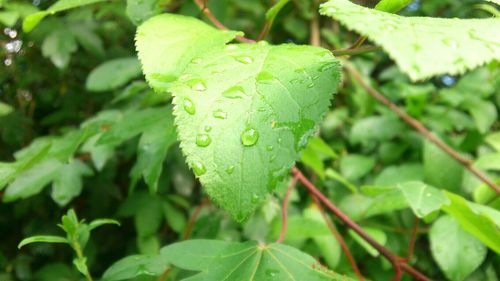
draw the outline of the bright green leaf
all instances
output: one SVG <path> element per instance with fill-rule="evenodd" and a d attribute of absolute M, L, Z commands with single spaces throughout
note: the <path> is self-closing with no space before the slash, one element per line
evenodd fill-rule
<path fill-rule="evenodd" d="M 86 90 L 97 92 L 113 90 L 123 86 L 132 79 L 138 77 L 141 73 L 141 67 L 139 61 L 134 57 L 130 57 L 126 58 L 122 58 L 106 61 L 91 71 L 87 78 L 86 85 Z"/>
<path fill-rule="evenodd" d="M 152 18 L 145 22 L 138 28 L 136 36 L 136 45 L 146 78 L 152 87 L 159 91 L 165 91 L 182 73 L 185 67 L 195 58 L 213 49 L 221 48 L 235 37 L 236 33 L 231 31 L 220 31 L 194 18 L 179 15 L 169 14 L 163 14 Z"/>
<path fill-rule="evenodd" d="M 23 22 L 23 29 L 25 32 L 29 32 L 42 20 L 48 15 L 52 15 L 58 12 L 78 7 L 95 3 L 104 1 L 106 0 L 60 0 L 51 6 L 45 11 L 41 11 L 28 16 Z"/>
<path fill-rule="evenodd" d="M 169 245 L 161 250 L 161 254 L 174 265 L 183 269 L 193 271 L 202 271 L 188 280 L 192 281 L 249 280 L 265 280 L 272 278 L 279 280 L 306 280 L 310 281 L 323 280 L 348 280 L 343 277 L 330 271 L 322 266 L 312 257 L 292 247 L 281 244 L 259 244 L 255 241 L 240 243 L 211 240 L 192 240 Z"/>
<path fill-rule="evenodd" d="M 485 206 L 475 204 L 466 200 L 462 197 L 458 195 L 445 191 L 446 196 L 450 199 L 451 203 L 450 205 L 444 205 L 442 209 L 450 215 L 454 217 L 462 227 L 465 230 L 473 235 L 480 240 L 495 252 L 500 253 L 500 212 Z"/>
<path fill-rule="evenodd" d="M 342 158 L 340 162 L 340 170 L 343 176 L 350 180 L 357 180 L 369 173 L 374 167 L 376 163 L 374 158 L 362 155 L 354 154 L 349 154 Z"/>
<path fill-rule="evenodd" d="M 430 186 L 422 182 L 405 182 L 407 183 L 398 184 L 397 187 L 403 194 L 409 206 L 410 206 L 417 217 L 422 218 L 430 214 L 435 211 L 440 209 L 443 204 L 449 204 L 450 202 L 448 199 L 440 190 Z"/>
<path fill-rule="evenodd" d="M 497 35 L 497 31 L 500 30 L 500 20 L 495 18 L 483 19 L 451 19 L 424 17 L 404 17 L 356 5 L 347 0 L 331 0 L 321 6 L 320 13 L 332 17 L 349 28 L 366 36 L 371 40 L 383 47 L 403 71 L 409 75 L 412 80 L 420 80 L 443 74 L 462 74 L 467 70 L 475 68 L 500 57 L 500 39 Z"/>
<path fill-rule="evenodd" d="M 68 243 L 67 239 L 65 237 L 55 236 L 46 235 L 43 235 L 39 236 L 35 236 L 23 239 L 20 243 L 19 242 L 18 248 L 20 248 L 28 244 L 35 243 Z"/>
<path fill-rule="evenodd" d="M 469 233 L 465 232 L 455 220 L 449 216 L 443 216 L 433 223 L 429 235 L 431 246 L 431 253 L 441 269 L 450 280 L 457 281 L 463 280 L 482 264 L 486 256 L 487 249 L 482 243 Z"/>
<path fill-rule="evenodd" d="M 396 13 L 407 5 L 413 1 L 411 0 L 380 0 L 375 7 L 376 10 L 392 13 Z"/>
<path fill-rule="evenodd" d="M 135 255 L 131 256 L 128 256 L 119 260 L 109 267 L 105 272 L 103 276 L 103 280 L 109 281 L 126 280 L 130 280 L 136 277 L 144 275 L 154 276 L 158 276 L 162 274 L 167 268 L 169 264 L 168 260 L 163 257 L 159 255 Z"/>
<path fill-rule="evenodd" d="M 486 137 L 485 141 L 498 152 L 500 152 L 500 132 L 494 132 Z"/>
<path fill-rule="evenodd" d="M 111 219 L 96 219 L 89 223 L 89 230 L 91 231 L 101 226 L 111 224 L 115 225 L 120 226 L 120 224 L 118 221 Z"/>

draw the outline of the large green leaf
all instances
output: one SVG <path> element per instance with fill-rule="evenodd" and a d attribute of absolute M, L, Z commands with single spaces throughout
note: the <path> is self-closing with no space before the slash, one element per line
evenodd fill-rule
<path fill-rule="evenodd" d="M 25 18 L 23 22 L 23 29 L 25 32 L 29 32 L 42 20 L 48 15 L 52 15 L 58 12 L 82 6 L 104 1 L 107 0 L 61 0 L 51 5 L 47 10 L 34 13 Z"/>
<path fill-rule="evenodd" d="M 450 199 L 451 203 L 450 205 L 444 205 L 442 209 L 450 215 L 454 217 L 462 227 L 465 230 L 473 235 L 480 240 L 490 248 L 500 254 L 500 212 L 491 208 L 473 203 L 466 200 L 461 196 L 445 191 L 446 196 Z"/>
<path fill-rule="evenodd" d="M 162 274 L 167 268 L 169 263 L 165 258 L 159 255 L 134 255 L 123 258 L 116 262 L 107 269 L 104 274 L 102 279 L 107 281 L 124 280 L 129 280 L 141 275 L 158 276 Z"/>
<path fill-rule="evenodd" d="M 349 280 L 330 271 L 322 266 L 312 257 L 292 247 L 280 244 L 260 244 L 255 241 L 240 243 L 209 240 L 191 240 L 170 245 L 161 250 L 161 255 L 165 257 L 174 265 L 183 269 L 193 271 L 201 271 L 200 273 L 184 280 L 194 281 L 247 280 L 306 280 L 310 281 L 323 280 Z"/>
<path fill-rule="evenodd" d="M 431 228 L 429 235 L 431 246 L 431 251 L 434 258 L 437 262 L 439 266 L 450 280 L 457 281 L 463 280 L 477 268 L 482 263 L 486 256 L 487 250 L 483 244 L 473 236 L 463 230 L 457 222 L 451 216 L 444 216 L 435 221 Z"/>
<path fill-rule="evenodd" d="M 349 28 L 364 35 L 385 49 L 390 56 L 404 72 L 408 74 L 412 80 L 419 80 L 442 74 L 459 74 L 493 60 L 500 58 L 500 38 L 497 34 L 500 29 L 500 19 L 493 18 L 485 19 L 448 19 L 424 17 L 404 17 L 356 5 L 347 0 L 331 0 L 321 6 L 320 13 L 332 17 Z"/>
<path fill-rule="evenodd" d="M 266 196 L 289 170 L 298 156 L 298 152 L 305 144 L 328 107 L 339 80 L 340 73 L 338 61 L 327 50 L 315 47 L 290 45 L 270 46 L 265 43 L 231 45 L 211 51 L 204 50 L 204 57 L 192 58 L 192 54 L 201 54 L 200 50 L 192 46 L 178 45 L 179 41 L 191 42 L 193 35 L 205 30 L 212 38 L 201 36 L 196 38 L 196 46 L 204 48 L 204 40 L 216 41 L 222 44 L 229 34 L 216 32 L 199 22 L 179 16 L 163 15 L 149 20 L 139 28 L 137 39 L 138 50 L 146 75 L 154 87 L 170 90 L 174 95 L 174 112 L 181 146 L 189 164 L 213 200 L 227 209 L 239 221 L 244 220 Z M 160 32 L 167 34 L 178 31 L 182 22 L 192 28 L 187 38 L 154 37 Z M 180 74 L 181 69 L 175 64 L 186 65 L 179 80 L 172 86 L 171 81 Z M 169 84 L 161 84 L 158 75 L 168 77 Z M 174 45 L 177 51 L 170 50 Z"/>
<path fill-rule="evenodd" d="M 143 70 L 150 85 L 158 91 L 163 91 L 182 74 L 182 72 L 186 65 L 198 56 L 207 52 L 215 48 L 220 48 L 235 37 L 236 32 L 228 31 L 221 31 L 205 24 L 195 18 L 171 14 L 163 14 L 152 18 L 147 21 L 138 28 L 136 36 L 136 43 L 138 54 L 143 66 Z"/>

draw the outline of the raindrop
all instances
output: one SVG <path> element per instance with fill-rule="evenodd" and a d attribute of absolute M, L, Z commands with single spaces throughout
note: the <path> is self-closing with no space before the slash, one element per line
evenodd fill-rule
<path fill-rule="evenodd" d="M 200 147 L 207 147 L 211 142 L 211 138 L 208 134 L 204 134 L 198 134 L 196 138 L 196 145 Z"/>
<path fill-rule="evenodd" d="M 206 168 L 202 163 L 198 162 L 194 162 L 192 165 L 193 170 L 196 175 L 199 176 L 200 176 L 206 173 Z"/>
<path fill-rule="evenodd" d="M 302 82 L 303 81 L 297 78 L 295 78 L 289 81 L 291 82 L 289 83 L 294 84 L 298 84 Z"/>
<path fill-rule="evenodd" d="M 205 91 L 207 88 L 205 84 L 205 81 L 201 79 L 193 79 L 189 81 L 188 80 L 187 84 L 192 90 L 197 91 Z"/>
<path fill-rule="evenodd" d="M 327 13 L 336 13 L 337 11 L 337 9 L 332 7 L 331 7 L 327 9 Z"/>
<path fill-rule="evenodd" d="M 333 63 L 328 63 L 320 67 L 319 71 L 322 72 L 328 71 L 329 70 L 335 67 L 336 67 L 337 64 Z"/>
<path fill-rule="evenodd" d="M 249 64 L 253 62 L 253 59 L 251 57 L 247 56 L 239 56 L 234 58 L 236 59 L 236 60 L 241 63 L 245 64 Z"/>
<path fill-rule="evenodd" d="M 267 151 L 271 151 L 275 148 L 271 145 L 268 145 L 266 148 Z"/>
<path fill-rule="evenodd" d="M 265 271 L 266 275 L 267 275 L 271 277 L 272 277 L 276 276 L 279 272 L 279 270 L 275 269 L 268 269 Z"/>
<path fill-rule="evenodd" d="M 210 132 L 212 129 L 212 127 L 208 125 L 207 126 L 206 125 L 204 129 L 205 131 L 206 132 Z"/>
<path fill-rule="evenodd" d="M 241 141 L 244 146 L 251 146 L 255 145 L 259 137 L 259 135 L 258 131 L 253 128 L 249 127 L 243 131 L 241 135 Z"/>
<path fill-rule="evenodd" d="M 313 83 L 311 83 L 307 85 L 307 88 L 312 88 L 316 85 Z"/>
<path fill-rule="evenodd" d="M 183 107 L 186 112 L 191 115 L 195 114 L 195 108 L 194 104 L 189 98 L 185 98 L 184 100 Z"/>
<path fill-rule="evenodd" d="M 260 196 L 258 194 L 254 193 L 253 195 L 252 193 L 251 202 L 251 203 L 255 204 L 259 202 Z"/>
<path fill-rule="evenodd" d="M 272 74 L 268 72 L 263 71 L 259 73 L 257 77 L 257 82 L 266 83 L 268 83 L 276 79 Z"/>
<path fill-rule="evenodd" d="M 226 119 L 227 117 L 227 113 L 225 112 L 221 109 L 216 109 L 218 110 L 213 111 L 213 117 L 219 119 Z"/>
<path fill-rule="evenodd" d="M 222 93 L 223 96 L 230 99 L 237 99 L 241 98 L 245 95 L 244 88 L 241 86 L 237 85 L 228 89 Z"/>
<path fill-rule="evenodd" d="M 229 166 L 228 166 L 225 171 L 226 171 L 227 174 L 232 174 L 234 172 L 235 166 L 233 165 Z"/>

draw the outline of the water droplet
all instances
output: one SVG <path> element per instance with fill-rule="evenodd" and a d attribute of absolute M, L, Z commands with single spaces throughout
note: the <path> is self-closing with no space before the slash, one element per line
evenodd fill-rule
<path fill-rule="evenodd" d="M 253 195 L 252 193 L 251 202 L 251 203 L 255 204 L 259 202 L 260 196 L 258 194 L 254 193 Z"/>
<path fill-rule="evenodd" d="M 307 88 L 312 88 L 316 85 L 313 83 L 311 83 L 307 85 Z"/>
<path fill-rule="evenodd" d="M 198 134 L 196 138 L 196 144 L 201 147 L 207 147 L 211 142 L 211 137 L 207 134 L 201 133 L 203 134 Z"/>
<path fill-rule="evenodd" d="M 234 99 L 242 98 L 245 94 L 244 89 L 242 86 L 237 85 L 228 89 L 222 93 L 223 96 L 227 98 Z"/>
<path fill-rule="evenodd" d="M 289 81 L 291 82 L 289 83 L 294 84 L 298 84 L 302 82 L 303 81 L 297 78 L 295 78 Z"/>
<path fill-rule="evenodd" d="M 335 63 L 328 63 L 320 67 L 319 71 L 322 72 L 324 72 L 336 67 L 338 65 Z"/>
<path fill-rule="evenodd" d="M 233 165 L 229 166 L 228 166 L 225 171 L 226 171 L 227 174 L 232 174 L 234 172 L 235 166 Z"/>
<path fill-rule="evenodd" d="M 267 275 L 271 277 L 275 277 L 279 272 L 279 270 L 275 269 L 268 269 L 265 271 L 266 275 Z"/>
<path fill-rule="evenodd" d="M 297 68 L 299 69 L 295 69 L 294 72 L 296 73 L 303 74 L 307 74 L 306 70 L 303 68 Z"/>
<path fill-rule="evenodd" d="M 264 71 L 263 71 L 259 73 L 257 77 L 257 82 L 266 83 L 268 83 L 276 79 L 271 73 Z"/>
<path fill-rule="evenodd" d="M 259 137 L 259 135 L 258 131 L 253 128 L 249 127 L 243 131 L 241 135 L 241 141 L 244 146 L 251 146 L 255 145 Z"/>
<path fill-rule="evenodd" d="M 213 111 L 213 117 L 219 119 L 226 119 L 227 117 L 227 113 L 225 112 L 221 109 L 216 109 L 218 110 Z"/>
<path fill-rule="evenodd" d="M 184 74 L 180 76 L 179 75 L 179 80 L 181 81 L 185 81 L 192 77 L 192 75 L 190 74 Z"/>
<path fill-rule="evenodd" d="M 191 115 L 195 114 L 195 108 L 194 104 L 189 98 L 185 98 L 183 103 L 183 107 L 186 112 Z"/>
<path fill-rule="evenodd" d="M 206 132 L 210 132 L 212 129 L 212 127 L 208 125 L 207 126 L 206 125 L 204 129 L 205 131 Z"/>
<path fill-rule="evenodd" d="M 193 90 L 196 91 L 205 91 L 207 88 L 205 84 L 205 81 L 201 79 L 192 79 L 185 83 Z"/>
<path fill-rule="evenodd" d="M 228 50 L 235 50 L 239 48 L 237 45 L 231 44 L 232 45 L 227 45 L 225 49 Z"/>
<path fill-rule="evenodd" d="M 281 144 L 282 140 L 282 138 L 278 138 L 277 142 L 279 143 L 277 144 Z"/>
<path fill-rule="evenodd" d="M 201 58 L 196 58 L 192 60 L 191 63 L 194 64 L 199 64 L 203 61 L 202 60 Z"/>
<path fill-rule="evenodd" d="M 194 162 L 192 165 L 193 170 L 196 175 L 199 176 L 200 176 L 206 173 L 206 167 L 200 162 Z"/>
<path fill-rule="evenodd" d="M 275 148 L 271 145 L 268 145 L 266 148 L 267 151 L 271 151 Z"/>
<path fill-rule="evenodd" d="M 239 62 L 240 62 L 244 64 L 249 64 L 253 62 L 253 59 L 251 57 L 247 56 L 239 56 L 234 58 Z"/>
<path fill-rule="evenodd" d="M 327 9 L 327 13 L 336 13 L 337 11 L 337 9 L 332 7 L 330 7 Z"/>

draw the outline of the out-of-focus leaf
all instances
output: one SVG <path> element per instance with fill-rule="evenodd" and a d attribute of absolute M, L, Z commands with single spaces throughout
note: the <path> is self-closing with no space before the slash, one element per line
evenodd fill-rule
<path fill-rule="evenodd" d="M 391 13 L 395 13 L 397 12 L 407 5 L 413 1 L 411 0 L 380 0 L 375 7 L 375 9 L 382 11 Z"/>
<path fill-rule="evenodd" d="M 359 179 L 367 174 L 372 170 L 376 163 L 374 158 L 367 156 L 355 154 L 349 154 L 342 158 L 340 162 L 340 170 L 343 176 L 350 180 L 355 180 Z"/>
<path fill-rule="evenodd" d="M 450 202 L 448 199 L 440 190 L 430 186 L 422 182 L 408 182 L 397 185 L 397 188 L 401 191 L 405 198 L 409 206 L 410 206 L 417 217 L 422 218 L 441 208 L 445 204 L 449 204 Z"/>
<path fill-rule="evenodd" d="M 92 71 L 87 78 L 86 87 L 89 91 L 100 92 L 113 90 L 123 86 L 132 79 L 138 77 L 142 72 L 139 61 L 134 57 L 130 57 L 128 58 L 120 58 L 105 62 L 100 65 L 93 70 Z"/>
<path fill-rule="evenodd" d="M 429 235 L 431 246 L 431 253 L 441 269 L 450 280 L 457 281 L 463 280 L 482 264 L 486 256 L 487 249 L 482 243 L 469 233 L 463 230 L 459 224 L 451 216 L 443 216 L 433 223 Z"/>
<path fill-rule="evenodd" d="M 131 256 L 128 256 L 117 261 L 113 264 L 104 272 L 103 276 L 103 280 L 109 281 L 128 280 L 134 279 L 136 277 L 144 275 L 154 276 L 158 276 L 162 274 L 168 268 L 169 262 L 167 259 L 162 256 L 158 255 L 135 255 Z"/>
<path fill-rule="evenodd" d="M 3 115 L 7 115 L 13 111 L 13 110 L 12 106 L 9 105 L 5 103 L 1 102 L 0 103 L 0 117 L 5 116 Z"/>
<path fill-rule="evenodd" d="M 51 60 L 55 66 L 61 69 L 66 68 L 69 63 L 71 56 L 71 54 L 77 50 L 77 44 L 75 38 L 73 34 L 64 29 L 56 29 L 47 36 L 44 40 L 41 48 L 43 56 L 51 59 Z"/>
<path fill-rule="evenodd" d="M 350 141 L 355 144 L 360 143 L 371 141 L 386 141 L 391 139 L 403 132 L 405 128 L 404 124 L 399 120 L 395 118 L 387 116 L 373 116 L 358 120 L 351 128 Z"/>
<path fill-rule="evenodd" d="M 431 142 L 427 141 L 424 144 L 423 157 L 425 176 L 425 181 L 439 188 L 455 191 L 460 190 L 464 168 L 463 166 L 450 156 Z"/>
<path fill-rule="evenodd" d="M 64 206 L 72 199 L 80 194 L 82 187 L 82 176 L 89 176 L 93 174 L 92 170 L 79 160 L 75 159 L 74 161 L 68 164 L 65 164 L 59 168 L 58 175 L 54 178 L 54 182 L 52 188 L 52 193 L 51 195 L 54 201 L 58 203 L 60 206 Z"/>
<path fill-rule="evenodd" d="M 351 237 L 353 237 L 356 242 L 361 246 L 371 255 L 375 257 L 379 256 L 379 252 L 355 232 L 353 230 L 349 230 L 348 232 Z M 379 229 L 375 228 L 363 227 L 364 231 L 371 237 L 381 245 L 385 245 L 386 241 L 387 241 L 387 237 L 385 233 Z"/>

